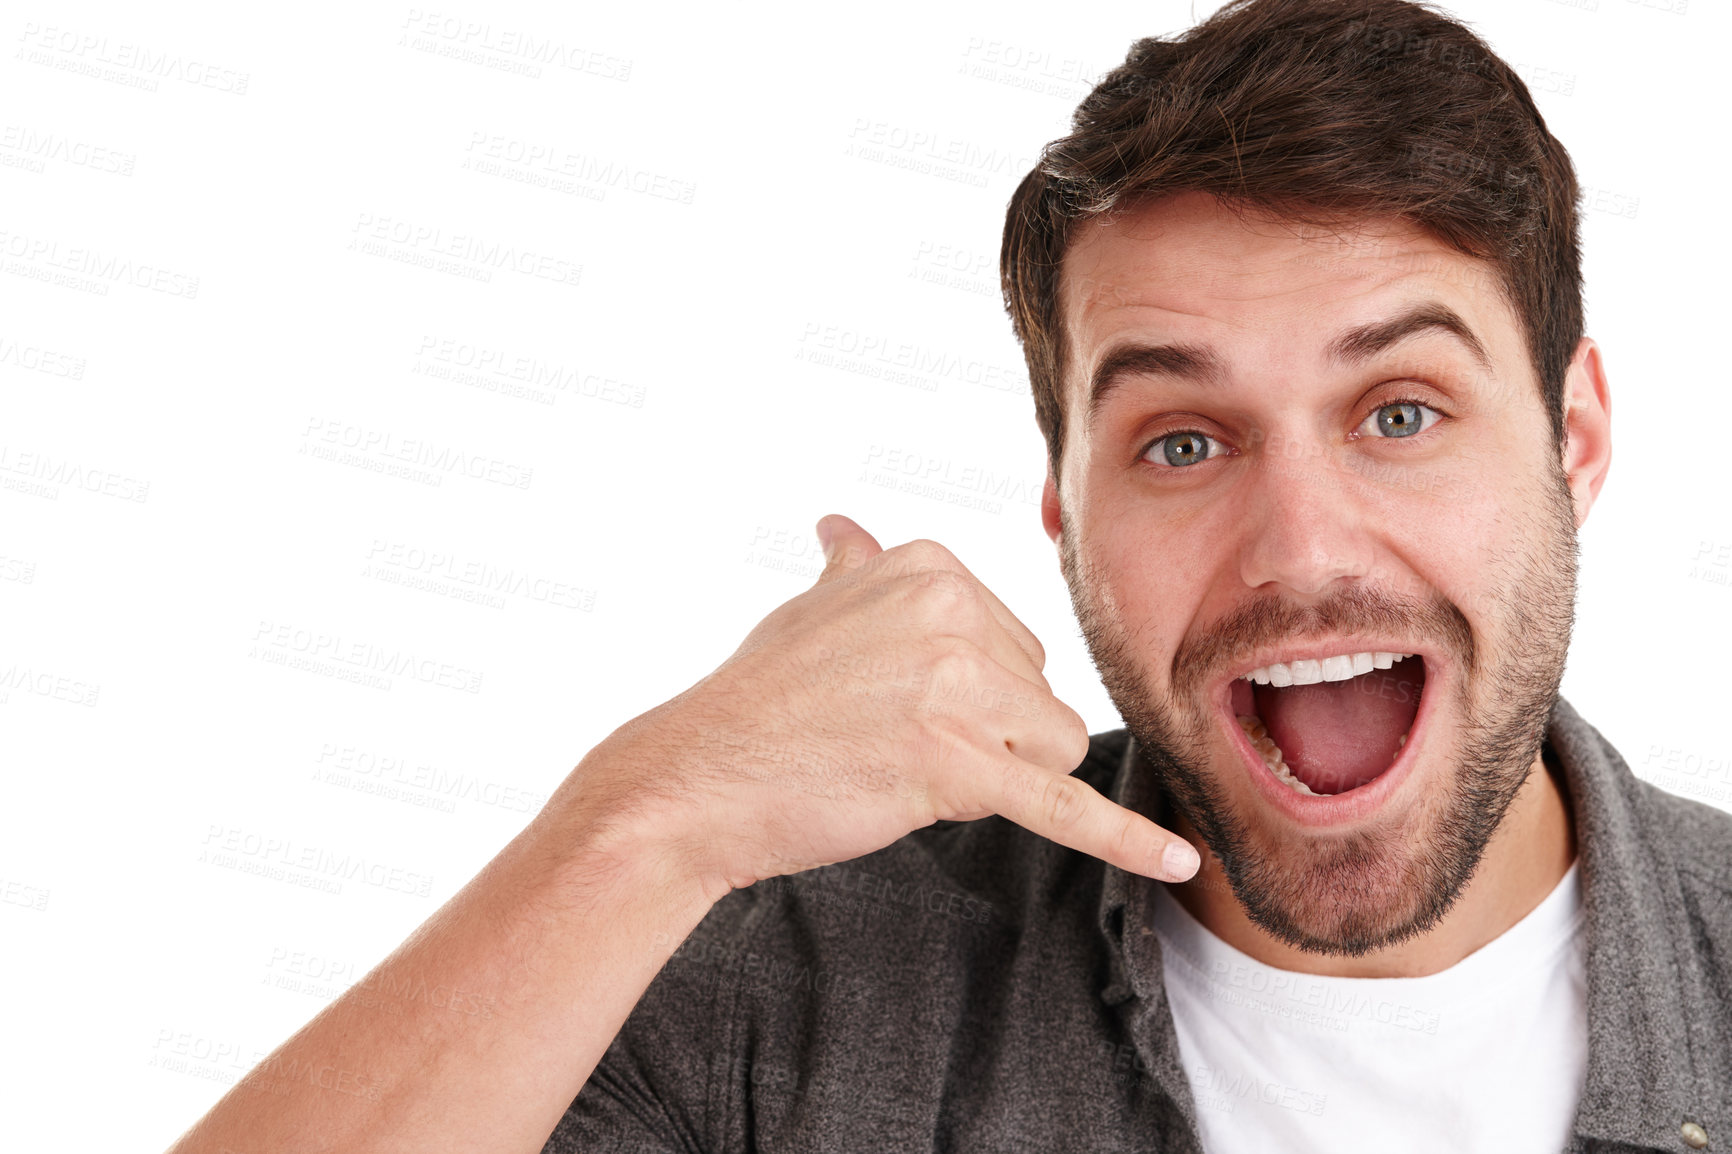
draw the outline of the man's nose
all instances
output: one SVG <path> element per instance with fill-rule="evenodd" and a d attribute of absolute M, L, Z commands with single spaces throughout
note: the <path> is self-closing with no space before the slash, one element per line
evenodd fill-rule
<path fill-rule="evenodd" d="M 1338 580 L 1369 576 L 1375 558 L 1360 487 L 1335 450 L 1319 437 L 1272 436 L 1256 449 L 1257 457 L 1245 481 L 1243 515 L 1239 521 L 1241 577 L 1251 589 L 1274 583 L 1302 596 L 1322 595 Z"/>

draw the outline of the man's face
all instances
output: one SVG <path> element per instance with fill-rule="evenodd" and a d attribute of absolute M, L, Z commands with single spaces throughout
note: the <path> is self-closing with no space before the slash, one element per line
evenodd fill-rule
<path fill-rule="evenodd" d="M 1061 299 L 1069 343 L 1062 512 L 1049 479 L 1045 513 L 1087 642 L 1111 697 L 1173 801 L 1214 852 L 1250 918 L 1287 943 L 1322 953 L 1359 955 L 1428 930 L 1450 907 L 1533 764 L 1563 669 L 1573 608 L 1577 516 L 1518 325 L 1486 266 L 1403 224 L 1343 235 L 1239 218 L 1194 192 L 1080 227 L 1064 260 Z M 1123 363 L 1091 417 L 1091 400 L 1113 359 Z M 1119 358 L 1130 345 L 1183 347 Z M 1377 325 L 1418 314 L 1419 322 L 1379 333 Z M 1452 314 L 1471 336 L 1450 332 Z"/>

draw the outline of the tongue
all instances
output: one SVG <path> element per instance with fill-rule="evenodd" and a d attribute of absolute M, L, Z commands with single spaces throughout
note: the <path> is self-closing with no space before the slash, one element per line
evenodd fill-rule
<path fill-rule="evenodd" d="M 1424 678 L 1423 661 L 1417 655 L 1396 663 L 1390 670 L 1377 670 L 1346 680 L 1280 688 L 1260 684 L 1254 687 L 1257 711 L 1293 774 L 1318 794 L 1336 794 L 1362 785 L 1387 769 L 1399 751 L 1398 740 L 1413 726 Z"/>

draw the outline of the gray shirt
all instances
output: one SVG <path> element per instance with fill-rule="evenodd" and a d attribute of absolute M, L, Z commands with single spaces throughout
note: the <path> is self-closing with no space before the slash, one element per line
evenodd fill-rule
<path fill-rule="evenodd" d="M 1144 887 L 1158 884 L 1037 836 L 998 816 L 971 822 L 938 822 L 856 860 L 758 883 L 720 900 L 657 976 L 545 1145 L 544 1154 L 584 1151 L 1200 1151 L 1192 1092 L 1182 1070 L 1156 935 L 1144 932 Z M 1699 1125 L 1711 1149 L 1732 1150 L 1732 815 L 1637 780 L 1614 748 L 1560 697 L 1548 720 L 1545 756 L 1563 771 L 1577 836 L 1585 932 L 1589 1057 L 1569 1152 L 1689 1151 Z M 1159 790 L 1127 730 L 1096 734 L 1078 776 L 1130 808 L 1156 815 Z"/>

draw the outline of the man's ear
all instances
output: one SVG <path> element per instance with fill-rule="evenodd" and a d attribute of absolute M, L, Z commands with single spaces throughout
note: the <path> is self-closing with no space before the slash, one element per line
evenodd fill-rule
<path fill-rule="evenodd" d="M 1062 530 L 1061 511 L 1058 494 L 1050 462 L 1043 488 L 1041 507 L 1043 524 L 1050 539 L 1057 543 Z"/>
<path fill-rule="evenodd" d="M 1564 384 L 1565 422 L 1565 441 L 1561 449 L 1563 469 L 1571 490 L 1577 528 L 1582 525 L 1605 480 L 1611 456 L 1609 388 L 1599 348 L 1593 338 L 1583 337 L 1567 370 Z"/>

